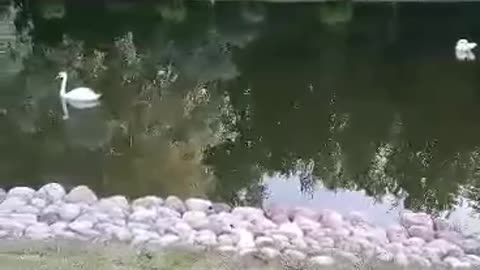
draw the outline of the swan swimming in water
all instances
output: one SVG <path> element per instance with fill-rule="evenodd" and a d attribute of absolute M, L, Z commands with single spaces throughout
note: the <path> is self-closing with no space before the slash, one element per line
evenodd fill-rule
<path fill-rule="evenodd" d="M 475 60 L 475 56 L 472 51 L 477 45 L 475 42 L 470 42 L 466 39 L 459 39 L 455 47 L 455 51 L 456 57 L 457 59 L 462 61 L 469 60 Z"/>
<path fill-rule="evenodd" d="M 92 89 L 84 87 L 79 87 L 72 90 L 67 93 L 66 90 L 66 85 L 68 77 L 66 72 L 63 71 L 58 73 L 57 79 L 62 79 L 61 87 L 59 92 L 62 102 L 62 106 L 64 113 L 63 119 L 65 120 L 69 118 L 68 110 L 66 105 L 66 101 L 67 102 L 74 107 L 79 109 L 90 108 L 97 106 L 102 95 L 94 92 Z"/>

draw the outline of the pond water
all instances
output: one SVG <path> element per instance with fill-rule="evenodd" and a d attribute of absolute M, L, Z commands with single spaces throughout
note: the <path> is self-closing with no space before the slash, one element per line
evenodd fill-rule
<path fill-rule="evenodd" d="M 260 4 L 228 2 L 211 5 L 201 1 L 135 5 L 127 2 L 101 1 L 94 5 L 81 5 L 74 1 L 24 1 L 4 2 L 0 9 L 0 182 L 4 188 L 20 185 L 39 186 L 52 180 L 71 186 L 86 183 L 100 195 L 123 194 L 133 197 L 150 194 L 207 197 L 216 200 L 257 205 L 267 202 L 332 208 L 342 211 L 365 210 L 371 219 L 383 224 L 396 220 L 398 211 L 404 208 L 438 214 L 456 216 L 474 225 L 480 198 L 480 66 L 477 61 L 462 62 L 455 59 L 454 46 L 459 38 L 480 39 L 479 4 Z M 54 79 L 60 70 L 69 72 L 67 90 L 85 85 L 102 94 L 100 106 L 82 109 L 67 103 L 69 118 L 63 121 L 62 103 L 59 97 L 60 81 Z"/>

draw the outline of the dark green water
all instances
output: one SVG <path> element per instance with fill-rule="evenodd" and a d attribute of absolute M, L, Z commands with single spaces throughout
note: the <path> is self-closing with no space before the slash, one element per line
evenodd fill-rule
<path fill-rule="evenodd" d="M 0 39 L 12 42 L 13 51 L 7 48 L 0 58 L 0 182 L 6 188 L 18 185 L 38 186 L 51 181 L 58 181 L 68 186 L 87 184 L 103 195 L 120 193 L 134 197 L 147 194 L 191 196 L 207 196 L 216 200 L 239 201 L 238 191 L 247 190 L 246 200 L 253 205 L 268 200 L 289 204 L 304 204 L 370 211 L 375 217 L 385 215 L 392 200 L 401 207 L 437 213 L 454 209 L 460 204 L 478 208 L 480 193 L 480 65 L 476 62 L 458 62 L 454 54 L 455 42 L 462 37 L 480 41 L 480 4 L 363 4 L 347 5 L 303 4 L 260 4 L 184 2 L 143 5 L 108 3 L 87 6 L 76 1 L 55 2 L 17 1 L 17 14 L 7 8 L 10 1 L 2 1 Z M 69 72 L 68 88 L 88 86 L 103 94 L 101 106 L 82 110 L 69 107 L 70 119 L 62 121 L 62 108 L 58 94 L 60 82 L 53 79 L 61 69 Z M 170 64 L 173 75 L 166 79 L 157 73 Z M 386 199 L 390 202 L 372 207 L 373 200 Z M 363 191 L 334 194 L 334 190 Z"/>

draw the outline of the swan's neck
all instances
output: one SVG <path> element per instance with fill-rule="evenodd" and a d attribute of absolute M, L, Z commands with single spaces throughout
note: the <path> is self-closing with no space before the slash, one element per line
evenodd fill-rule
<path fill-rule="evenodd" d="M 60 96 L 62 96 L 62 97 L 66 94 L 66 90 L 67 76 L 63 77 L 62 79 L 60 91 Z"/>

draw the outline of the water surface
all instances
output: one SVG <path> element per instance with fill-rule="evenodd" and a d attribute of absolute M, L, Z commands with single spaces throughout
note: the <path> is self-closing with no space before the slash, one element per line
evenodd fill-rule
<path fill-rule="evenodd" d="M 453 48 L 457 39 L 463 37 L 474 40 L 480 39 L 479 4 L 252 4 L 229 2 L 212 5 L 202 2 L 148 4 L 108 3 L 85 6 L 72 1 L 56 2 L 15 1 L 14 9 L 6 3 L 0 10 L 0 91 L 0 182 L 6 188 L 18 185 L 38 186 L 51 181 L 59 181 L 68 187 L 86 183 L 101 195 L 124 194 L 133 197 L 149 194 L 209 197 L 216 200 L 259 205 L 263 202 L 333 208 L 343 212 L 353 210 L 366 211 L 371 218 L 382 224 L 393 222 L 403 208 L 457 216 L 462 219 L 476 214 L 479 200 L 480 86 L 478 61 L 460 62 L 455 59 Z M 53 79 L 61 69 L 69 73 L 68 88 L 88 86 L 103 94 L 101 106 L 89 109 L 69 108 L 70 119 L 62 120 L 62 107 L 58 95 L 60 82 Z"/>

